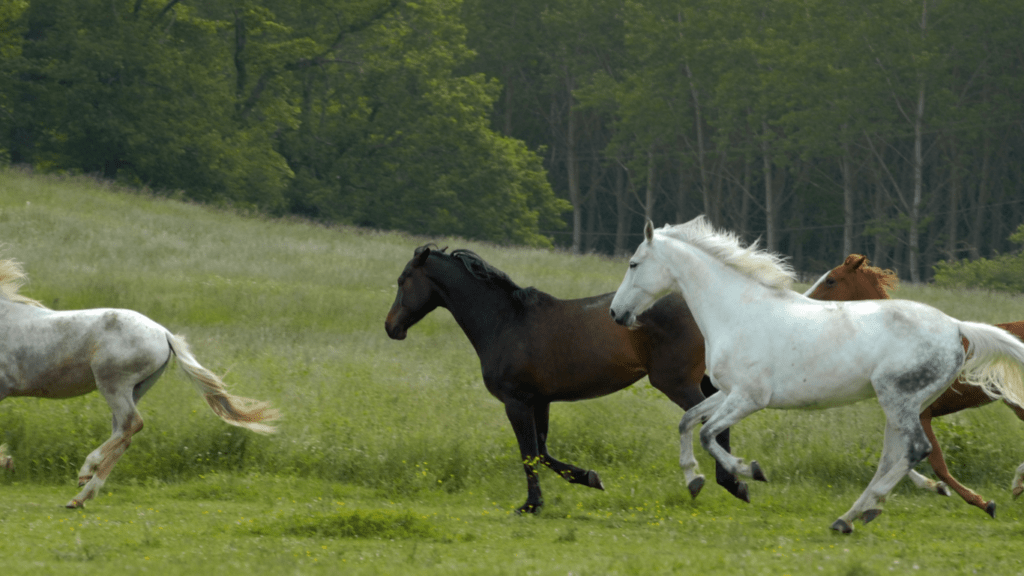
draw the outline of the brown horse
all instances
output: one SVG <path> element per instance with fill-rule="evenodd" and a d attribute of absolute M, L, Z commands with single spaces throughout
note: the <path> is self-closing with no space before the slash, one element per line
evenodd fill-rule
<path fill-rule="evenodd" d="M 404 340 L 407 330 L 439 306 L 448 309 L 477 351 L 487 391 L 504 403 L 506 412 L 517 438 L 527 479 L 528 499 L 517 511 L 535 513 L 543 504 L 536 465 L 542 463 L 570 482 L 604 489 L 596 472 L 556 460 L 546 451 L 550 402 L 596 398 L 621 390 L 647 375 L 652 385 L 686 411 L 715 391 L 704 372 L 704 340 L 681 296 L 665 296 L 640 317 L 641 327 L 633 330 L 619 326 L 607 315 L 613 293 L 573 300 L 562 300 L 535 289 L 518 287 L 508 276 L 468 250 L 445 251 L 429 245 L 418 247 L 398 278 L 396 298 L 384 324 L 391 339 Z M 716 481 L 741 500 L 749 501 L 747 485 L 718 467 Z M 687 487 L 695 497 L 703 485 L 703 478 Z M 728 429 L 717 438 L 728 450 Z"/>
<path fill-rule="evenodd" d="M 806 293 L 809 297 L 821 300 L 852 300 L 889 299 L 888 289 L 898 288 L 899 280 L 893 271 L 870 266 L 866 256 L 851 254 L 844 263 L 822 276 Z M 932 446 L 929 462 L 938 477 L 959 494 L 965 501 L 982 509 L 994 517 L 996 508 L 995 501 L 985 501 L 981 496 L 959 483 L 949 472 L 939 444 L 930 425 L 933 418 L 988 404 L 994 401 L 981 388 L 966 384 L 958 379 L 944 393 L 923 411 L 920 417 L 922 425 Z M 1014 499 L 1024 493 L 1024 463 L 1016 471 L 1011 488 Z M 996 325 L 1024 340 L 1024 321 Z M 1005 402 L 1020 419 L 1024 421 L 1024 408 Z M 932 483 L 931 488 L 948 495 L 941 487 Z M 915 484 L 922 485 L 919 478 L 912 476 Z"/>

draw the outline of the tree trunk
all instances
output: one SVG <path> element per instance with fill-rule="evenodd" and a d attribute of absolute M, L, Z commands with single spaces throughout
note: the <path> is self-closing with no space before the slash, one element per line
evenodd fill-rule
<path fill-rule="evenodd" d="M 765 190 L 765 217 L 767 234 L 767 248 L 772 251 L 776 251 L 778 243 L 775 222 L 775 201 L 773 187 L 773 182 L 771 160 L 769 152 L 768 135 L 769 132 L 766 121 L 762 121 L 763 135 L 761 144 L 762 146 L 762 165 Z"/>
<path fill-rule="evenodd" d="M 629 218 L 626 185 L 626 173 L 620 162 L 616 158 L 615 175 L 616 224 L 616 229 L 613 255 L 618 256 L 624 254 L 626 250 L 626 237 L 628 233 Z"/>
<path fill-rule="evenodd" d="M 923 172 L 922 129 L 925 99 L 925 90 L 924 83 L 922 79 L 919 87 L 914 126 L 913 190 L 913 196 L 910 213 L 910 223 L 908 245 L 908 265 L 912 283 L 920 283 L 919 256 L 919 232 L 920 206 L 922 201 L 923 181 Z"/>
<path fill-rule="evenodd" d="M 575 149 L 576 145 L 575 138 L 576 125 L 574 112 L 572 83 L 571 79 L 567 79 L 567 97 L 568 101 L 566 147 L 566 164 L 570 202 L 573 206 L 572 239 L 572 254 L 581 254 L 582 228 L 582 206 L 579 182 L 578 164 Z"/>
<path fill-rule="evenodd" d="M 949 138 L 950 164 L 950 188 L 947 200 L 947 207 L 946 228 L 945 232 L 946 238 L 945 256 L 947 260 L 953 261 L 957 260 L 957 237 L 959 212 L 960 180 L 959 159 L 957 154 L 955 134 L 951 134 Z"/>
<path fill-rule="evenodd" d="M 648 164 L 646 190 L 644 211 L 646 220 L 653 220 L 653 209 L 655 193 L 655 178 L 656 174 L 654 162 L 653 145 L 648 151 Z"/>
<path fill-rule="evenodd" d="M 854 226 L 854 199 L 852 169 L 852 162 L 848 144 L 844 142 L 843 147 L 843 155 L 840 160 L 840 166 L 842 174 L 842 180 L 844 207 L 843 244 L 843 249 L 839 259 L 842 262 L 847 256 L 855 252 L 853 234 Z"/>
<path fill-rule="evenodd" d="M 684 63 L 684 69 L 689 82 L 692 102 L 694 109 L 694 118 L 696 133 L 698 154 L 697 156 L 703 205 L 703 212 L 712 223 L 718 225 L 719 223 L 709 185 L 709 180 L 706 167 L 703 125 L 699 95 L 693 81 L 693 75 L 688 63 Z"/>

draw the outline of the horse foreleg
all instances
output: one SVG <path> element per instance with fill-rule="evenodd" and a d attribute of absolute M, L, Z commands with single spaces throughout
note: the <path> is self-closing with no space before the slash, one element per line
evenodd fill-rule
<path fill-rule="evenodd" d="M 697 424 L 703 422 L 721 405 L 726 396 L 722 391 L 712 395 L 686 412 L 679 423 L 680 443 L 680 463 L 688 489 L 692 498 L 696 498 L 705 483 L 705 476 L 699 473 L 699 466 L 694 454 L 692 433 Z"/>
<path fill-rule="evenodd" d="M 79 494 L 65 505 L 68 508 L 78 508 L 83 506 L 85 501 L 98 495 L 102 487 L 114 466 L 131 444 L 132 436 L 140 431 L 143 427 L 143 420 L 129 399 L 129 407 L 127 417 L 114 417 L 115 424 L 112 436 L 87 458 L 87 462 L 82 471 L 85 472 L 88 466 L 96 472 L 85 483 Z"/>
<path fill-rule="evenodd" d="M 534 407 L 534 418 L 537 432 L 539 453 L 543 463 L 562 477 L 571 483 L 580 484 L 593 488 L 604 490 L 603 484 L 595 471 L 583 469 L 571 464 L 559 461 L 550 455 L 547 450 L 546 441 L 548 435 L 550 404 L 544 403 Z"/>
<path fill-rule="evenodd" d="M 926 410 L 920 417 L 921 425 L 932 448 L 928 458 L 929 463 L 938 477 L 958 494 L 968 503 L 980 508 L 994 518 L 996 510 L 996 503 L 992 501 L 987 502 L 978 494 L 961 484 L 949 471 L 942 452 L 941 447 L 933 431 L 930 412 Z"/>
<path fill-rule="evenodd" d="M 747 483 L 740 481 L 736 475 L 730 473 L 720 464 L 716 460 L 716 482 L 730 493 L 739 499 L 750 504 L 749 489 Z M 705 373 L 700 384 L 700 391 L 705 398 L 709 397 L 718 391 L 709 378 Z M 730 429 L 727 428 L 719 434 L 716 438 L 718 442 L 726 451 L 731 453 L 730 438 Z"/>
<path fill-rule="evenodd" d="M 538 513 L 544 504 L 539 483 L 537 465 L 541 461 L 533 408 L 522 402 L 515 400 L 507 400 L 505 404 L 506 414 L 516 435 L 527 480 L 528 496 L 526 502 L 517 509 L 517 513 Z"/>
<path fill-rule="evenodd" d="M 725 398 L 703 426 L 700 433 L 700 438 L 703 448 L 707 451 L 731 474 L 747 476 L 759 481 L 767 481 L 757 461 L 752 461 L 748 464 L 744 460 L 733 455 L 718 443 L 717 437 L 724 431 L 737 423 L 747 416 L 765 407 L 763 404 L 746 395 L 734 392 Z"/>

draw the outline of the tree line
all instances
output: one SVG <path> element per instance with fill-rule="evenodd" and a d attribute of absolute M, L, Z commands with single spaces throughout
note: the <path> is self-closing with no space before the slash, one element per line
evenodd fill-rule
<path fill-rule="evenodd" d="M 0 156 L 46 169 L 79 170 L 163 189 L 179 189 L 193 199 L 255 206 L 265 211 L 427 234 L 455 234 L 500 242 L 563 246 L 577 252 L 624 253 L 636 246 L 645 217 L 658 224 L 680 222 L 699 214 L 792 257 L 798 270 L 822 271 L 856 251 L 914 281 L 929 279 L 937 262 L 994 255 L 1017 249 L 1008 238 L 1024 219 L 1024 55 L 1024 12 L 1015 0 L 867 0 L 851 3 L 817 0 L 524 0 L 509 3 L 483 0 L 340 0 L 277 2 L 242 0 L 3 0 L 0 19 Z"/>

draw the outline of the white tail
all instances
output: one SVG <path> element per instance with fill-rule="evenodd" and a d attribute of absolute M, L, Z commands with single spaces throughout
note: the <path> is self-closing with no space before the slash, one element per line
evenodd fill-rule
<path fill-rule="evenodd" d="M 167 337 L 169 345 L 178 359 L 178 363 L 215 414 L 227 423 L 265 434 L 277 432 L 274 427 L 264 423 L 278 419 L 279 411 L 271 407 L 269 403 L 248 398 L 239 397 L 229 394 L 223 381 L 199 363 L 192 354 L 187 343 L 183 337 L 174 335 L 168 332 Z"/>
<path fill-rule="evenodd" d="M 1024 343 L 1008 332 L 995 326 L 980 323 L 960 321 L 959 326 L 961 334 L 969 343 L 967 360 L 960 377 L 963 382 L 982 388 L 992 399 L 1002 399 L 1024 408 Z"/>

